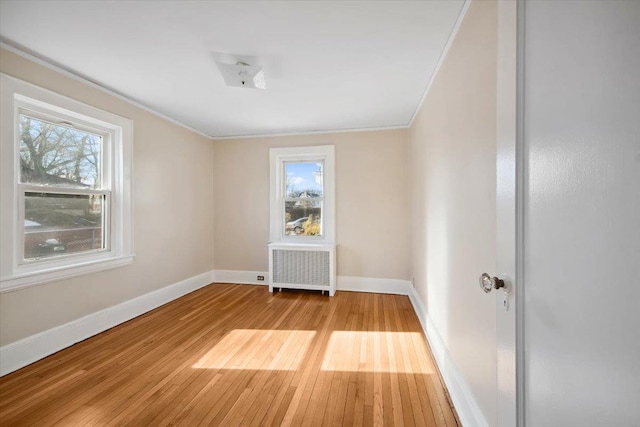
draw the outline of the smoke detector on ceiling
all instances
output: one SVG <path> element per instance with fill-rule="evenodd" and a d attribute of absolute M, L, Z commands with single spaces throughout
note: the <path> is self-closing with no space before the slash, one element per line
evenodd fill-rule
<path fill-rule="evenodd" d="M 227 86 L 248 88 L 261 89 L 266 89 L 266 86 L 263 67 L 253 65 L 240 61 L 239 61 L 234 64 L 229 64 L 218 62 L 216 63 L 221 72 L 222 75 Z"/>

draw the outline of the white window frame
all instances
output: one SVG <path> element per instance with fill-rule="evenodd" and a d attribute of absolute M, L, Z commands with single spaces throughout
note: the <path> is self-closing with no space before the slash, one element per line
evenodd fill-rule
<path fill-rule="evenodd" d="M 133 260 L 132 153 L 133 124 L 130 120 L 77 101 L 1 73 L 0 78 L 0 225 L 1 229 L 0 240 L 0 292 L 26 287 L 130 264 Z M 20 135 L 19 114 L 24 114 L 49 121 L 71 123 L 77 128 L 103 136 L 101 183 L 101 190 L 57 188 L 20 183 L 19 139 Z M 26 192 L 60 193 L 65 194 L 105 194 L 104 221 L 104 231 L 107 242 L 104 249 L 35 260 L 24 260 L 24 198 Z"/>
<path fill-rule="evenodd" d="M 313 243 L 335 243 L 335 150 L 333 145 L 319 146 L 270 148 L 270 242 Z M 322 236 L 285 235 L 285 192 L 286 182 L 285 163 L 292 162 L 318 162 L 323 161 L 323 199 L 321 221 Z"/>

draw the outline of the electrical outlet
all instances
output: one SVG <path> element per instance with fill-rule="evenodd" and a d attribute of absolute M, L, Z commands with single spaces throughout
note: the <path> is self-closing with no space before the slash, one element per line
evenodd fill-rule
<path fill-rule="evenodd" d="M 415 277 L 412 277 L 411 280 L 412 285 L 415 289 Z"/>
<path fill-rule="evenodd" d="M 264 281 L 264 276 L 257 276 L 257 280 L 260 281 Z"/>

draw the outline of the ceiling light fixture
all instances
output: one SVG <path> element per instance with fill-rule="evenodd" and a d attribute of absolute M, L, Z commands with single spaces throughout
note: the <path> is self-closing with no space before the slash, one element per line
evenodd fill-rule
<path fill-rule="evenodd" d="M 228 64 L 217 62 L 216 63 L 221 72 L 222 75 L 227 86 L 238 87 L 261 89 L 266 89 L 266 86 L 263 67 L 251 65 L 241 61 L 239 61 L 234 64 Z"/>

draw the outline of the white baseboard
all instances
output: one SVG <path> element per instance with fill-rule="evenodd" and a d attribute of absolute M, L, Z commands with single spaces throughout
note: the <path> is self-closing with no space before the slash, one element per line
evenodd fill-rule
<path fill-rule="evenodd" d="M 457 413 L 463 426 L 468 427 L 484 427 L 489 425 L 481 411 L 469 387 L 462 374 L 457 367 L 435 325 L 429 315 L 423 303 L 416 290 L 411 286 L 409 289 L 409 297 L 427 338 L 436 362 L 452 400 Z"/>
<path fill-rule="evenodd" d="M 367 292 L 372 293 L 380 293 L 391 294 L 408 295 L 409 290 L 412 286 L 410 281 L 395 279 L 372 278 L 352 276 L 337 276 L 337 290 L 342 291 Z"/>
<path fill-rule="evenodd" d="M 371 278 L 351 276 L 336 276 L 337 284 L 336 289 L 339 291 L 346 291 L 363 292 L 408 295 L 411 282 L 397 279 L 391 279 Z M 268 272 L 256 271 L 220 270 L 214 270 L 213 274 L 214 282 L 219 283 L 251 284 L 256 285 L 268 285 Z M 265 277 L 265 281 L 258 281 L 256 276 L 261 276 Z"/>
<path fill-rule="evenodd" d="M 268 285 L 268 279 L 269 275 L 268 271 L 248 271 L 226 270 L 214 270 L 213 273 L 214 282 L 219 283 L 249 284 L 258 285 Z M 257 279 L 258 275 L 264 277 L 264 281 L 258 281 Z"/>
<path fill-rule="evenodd" d="M 102 310 L 4 346 L 0 347 L 0 376 L 5 375 L 72 345 L 154 309 L 184 295 L 203 287 L 213 282 L 213 272 L 210 271 L 143 295 L 109 308 Z"/>
<path fill-rule="evenodd" d="M 213 282 L 267 285 L 266 280 L 263 282 L 255 280 L 258 275 L 268 278 L 268 272 L 248 271 L 216 270 L 204 273 L 111 307 L 7 345 L 0 347 L 0 377 L 81 341 L 145 313 Z M 408 295 L 428 340 L 459 417 L 464 426 L 489 426 L 486 421 L 466 382 L 451 357 L 445 344 L 428 314 L 421 299 L 409 281 L 394 279 L 385 279 L 348 276 L 337 276 L 337 290 Z"/>

